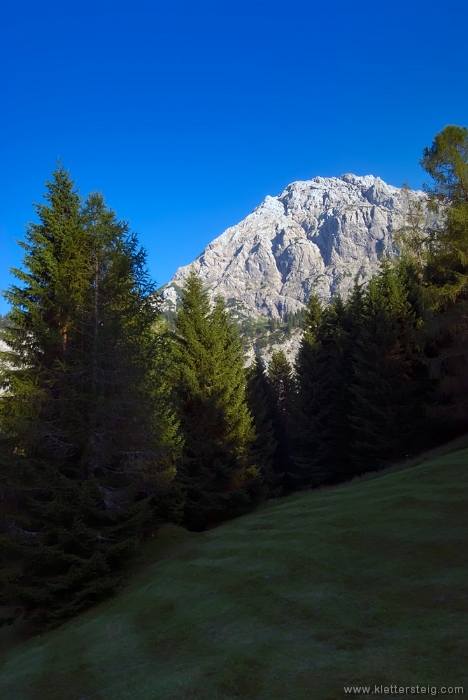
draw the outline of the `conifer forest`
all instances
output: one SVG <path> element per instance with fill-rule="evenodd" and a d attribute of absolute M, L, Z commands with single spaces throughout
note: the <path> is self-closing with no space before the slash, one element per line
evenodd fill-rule
<path fill-rule="evenodd" d="M 187 279 L 175 318 L 168 322 L 136 236 L 96 192 L 83 201 L 71 177 L 60 163 L 46 185 L 44 203 L 36 205 L 37 223 L 30 224 L 22 241 L 23 267 L 14 271 L 16 282 L 4 293 L 11 310 L 1 321 L 0 404 L 0 617 L 3 625 L 24 619 L 32 633 L 55 627 L 116 593 L 131 574 L 132 564 L 143 543 L 168 521 L 198 533 L 253 510 L 261 503 L 300 491 L 338 484 L 390 465 L 468 433 L 468 128 L 448 125 L 422 153 L 421 164 L 429 180 L 426 189 L 434 222 L 430 226 L 423 210 L 415 203 L 403 228 L 395 233 L 399 256 L 381 258 L 379 271 L 365 285 L 358 277 L 348 298 L 334 297 L 327 306 L 312 292 L 305 313 L 283 319 L 288 328 L 302 323 L 302 343 L 293 365 L 282 351 L 274 352 L 268 365 L 259 354 L 247 368 L 241 330 L 220 297 L 213 303 L 194 271 Z"/>

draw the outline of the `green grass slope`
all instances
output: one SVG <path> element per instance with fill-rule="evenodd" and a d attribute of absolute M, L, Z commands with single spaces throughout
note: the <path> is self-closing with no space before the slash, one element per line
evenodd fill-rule
<path fill-rule="evenodd" d="M 11 630 L 2 633 L 4 646 L 9 640 L 12 648 L 3 650 L 0 668 L 0 699 L 5 700 L 230 700 L 236 698 L 259 700 L 331 700 L 345 697 L 343 687 L 350 684 L 463 686 L 468 695 L 468 449 L 464 449 L 332 489 L 299 494 L 267 505 L 252 514 L 205 533 L 193 535 L 169 526 L 148 549 L 148 559 L 123 594 L 49 634 L 12 645 Z"/>

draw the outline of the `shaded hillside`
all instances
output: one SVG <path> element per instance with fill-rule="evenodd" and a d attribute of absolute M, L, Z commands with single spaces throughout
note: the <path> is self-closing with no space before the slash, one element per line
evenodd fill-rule
<path fill-rule="evenodd" d="M 468 557 L 468 447 L 437 457 L 431 457 L 339 487 L 301 494 L 267 504 L 254 513 L 202 534 L 191 534 L 168 526 L 146 552 L 147 561 L 122 595 L 54 631 L 6 650 L 14 642 L 12 630 L 3 631 L 4 649 L 0 677 L 1 700 L 229 700 L 237 698 L 256 700 L 337 700 L 344 697 L 343 687 L 350 684 L 463 685 L 467 693 Z"/>

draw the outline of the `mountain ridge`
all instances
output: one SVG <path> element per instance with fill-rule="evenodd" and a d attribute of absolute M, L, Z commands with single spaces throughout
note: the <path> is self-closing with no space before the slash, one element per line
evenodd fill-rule
<path fill-rule="evenodd" d="M 161 289 L 166 310 L 174 309 L 177 304 L 180 289 L 192 266 L 202 279 L 211 296 L 221 295 L 239 316 L 281 318 L 285 313 L 303 310 L 311 292 L 316 291 L 325 303 L 338 293 L 346 298 L 357 274 L 365 280 L 376 271 L 379 259 L 385 254 L 397 254 L 393 233 L 404 224 L 411 202 L 424 204 L 428 197 L 422 192 L 395 187 L 372 175 L 360 176 L 347 173 L 339 177 L 321 178 L 290 183 L 278 196 L 267 195 L 261 204 L 239 223 L 227 229 L 210 243 L 192 264 L 179 268 L 170 282 Z"/>

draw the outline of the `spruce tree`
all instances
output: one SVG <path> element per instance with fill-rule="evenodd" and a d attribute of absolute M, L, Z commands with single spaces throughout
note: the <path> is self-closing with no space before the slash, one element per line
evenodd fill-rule
<path fill-rule="evenodd" d="M 277 453 L 278 442 L 275 438 L 274 422 L 275 418 L 275 404 L 271 385 L 266 372 L 265 363 L 258 354 L 247 373 L 247 404 L 253 419 L 253 424 L 255 431 L 255 436 L 250 450 L 255 463 L 260 470 L 262 484 L 265 494 L 272 497 L 280 494 L 283 475 L 283 467 Z"/>
<path fill-rule="evenodd" d="M 321 436 L 320 443 L 312 462 L 316 480 L 325 483 L 338 483 L 352 476 L 352 467 L 349 452 L 352 432 L 349 417 L 351 409 L 351 397 L 349 391 L 350 369 L 350 344 L 347 330 L 348 320 L 346 308 L 341 298 L 337 295 L 323 314 L 320 332 L 320 350 L 317 358 L 321 396 L 320 432 Z"/>
<path fill-rule="evenodd" d="M 119 223 L 98 194 L 90 197 L 84 207 L 67 173 L 60 165 L 47 186 L 46 203 L 36 207 L 40 222 L 27 227 L 23 270 L 14 270 L 21 284 L 13 286 L 6 295 L 12 307 L 3 336 L 10 349 L 3 357 L 2 378 L 3 394 L 0 401 L 0 444 L 2 452 L 1 545 L 5 563 L 1 576 L 5 618 L 22 614 L 38 626 L 54 625 L 114 592 L 119 584 L 119 568 L 146 526 L 154 524 L 153 502 L 173 476 L 177 449 L 176 428 L 163 387 L 152 385 L 145 373 L 154 372 L 159 352 L 159 339 L 152 329 L 158 312 L 153 303 L 153 288 L 146 271 L 144 255 L 125 224 Z"/>
<path fill-rule="evenodd" d="M 354 337 L 352 357 L 352 377 L 350 387 L 352 395 L 352 409 L 351 420 L 353 431 L 351 450 L 355 472 L 359 473 L 380 468 L 424 447 L 427 429 L 424 407 L 428 388 L 426 366 L 423 354 L 415 335 L 418 319 L 408 300 L 408 292 L 400 268 L 391 266 L 388 261 L 382 260 L 380 273 L 371 279 L 364 296 L 360 324 Z"/>
<path fill-rule="evenodd" d="M 295 458 L 297 485 L 314 486 L 324 483 L 336 483 L 347 478 L 351 472 L 349 454 L 351 431 L 349 420 L 350 405 L 349 382 L 349 341 L 346 326 L 348 321 L 345 307 L 340 297 L 335 297 L 330 305 L 322 311 L 318 297 L 314 295 L 309 300 L 306 329 L 298 357 L 296 369 L 298 386 L 295 404 L 294 423 L 297 437 Z"/>
<path fill-rule="evenodd" d="M 282 494 L 288 494 L 293 490 L 294 485 L 291 479 L 292 461 L 291 454 L 292 450 L 291 412 L 295 389 L 295 380 L 292 367 L 283 350 L 272 352 L 268 368 L 268 377 L 272 392 L 274 409 L 273 420 L 274 433 L 277 444 L 274 457 L 275 469 L 277 474 L 283 473 L 282 486 Z"/>
<path fill-rule="evenodd" d="M 304 331 L 295 365 L 297 392 L 293 400 L 292 421 L 294 439 L 293 456 L 293 464 L 290 469 L 289 476 L 293 490 L 310 487 L 314 480 L 311 464 L 320 445 L 321 437 L 319 423 L 321 407 L 321 397 L 318 389 L 320 380 L 318 357 L 320 346 L 319 333 L 322 316 L 322 306 L 320 298 L 313 292 L 309 297 L 304 322 Z"/>
<path fill-rule="evenodd" d="M 202 530 L 208 526 L 246 511 L 250 506 L 252 497 L 258 492 L 260 479 L 259 470 L 250 460 L 250 447 L 254 437 L 252 421 L 246 402 L 246 382 L 241 341 L 236 327 L 229 317 L 222 300 L 218 299 L 213 309 L 201 282 L 192 269 L 182 290 L 181 304 L 178 312 L 174 337 L 175 381 L 177 396 L 177 411 L 184 440 L 184 447 L 179 469 L 179 480 L 185 493 L 184 525 L 191 530 Z"/>
<path fill-rule="evenodd" d="M 268 376 L 275 394 L 278 408 L 283 417 L 285 424 L 288 419 L 290 398 L 294 389 L 294 383 L 292 367 L 283 350 L 273 351 L 268 366 Z"/>

